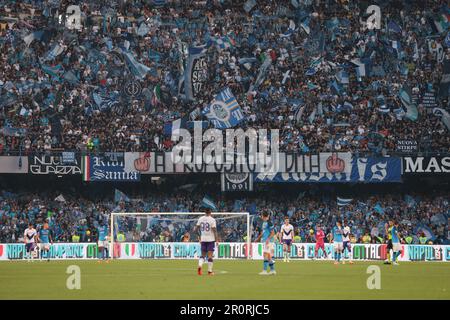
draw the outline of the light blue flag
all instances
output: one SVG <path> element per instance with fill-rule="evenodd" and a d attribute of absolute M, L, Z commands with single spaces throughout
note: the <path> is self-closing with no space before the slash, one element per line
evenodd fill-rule
<path fill-rule="evenodd" d="M 142 37 L 146 35 L 147 35 L 150 30 L 150 29 L 147 25 L 147 24 L 143 22 L 144 23 L 141 23 L 137 31 L 138 36 L 142 36 Z"/>
<path fill-rule="evenodd" d="M 250 12 L 257 3 L 256 0 L 248 0 L 244 3 L 243 7 L 244 9 L 247 13 Z"/>
<path fill-rule="evenodd" d="M 143 64 L 137 61 L 136 59 L 131 52 L 123 50 L 122 51 L 122 52 L 129 68 L 133 75 L 140 79 L 142 79 L 146 76 L 147 72 L 148 74 L 151 70 L 152 69 Z"/>
<path fill-rule="evenodd" d="M 379 213 L 384 215 L 384 207 L 383 209 L 379 203 L 378 203 L 374 206 L 374 210 Z"/>
<path fill-rule="evenodd" d="M 41 65 L 42 70 L 46 73 L 50 75 L 55 78 L 56 78 L 59 82 L 60 78 L 64 72 L 63 66 L 59 64 L 55 66 L 43 65 Z"/>
<path fill-rule="evenodd" d="M 312 124 L 314 121 L 316 116 L 317 108 L 315 107 L 308 118 L 309 123 Z"/>
<path fill-rule="evenodd" d="M 233 212 L 240 212 L 242 209 L 243 205 L 243 201 L 241 200 L 235 200 L 233 208 Z"/>
<path fill-rule="evenodd" d="M 214 211 L 218 211 L 218 209 L 214 202 L 212 198 L 206 195 L 205 195 L 203 199 L 202 200 L 202 206 L 208 208 L 209 208 Z"/>
<path fill-rule="evenodd" d="M 117 189 L 115 189 L 115 203 L 123 201 L 126 202 L 130 202 L 130 198 L 124 193 L 121 191 Z"/>
<path fill-rule="evenodd" d="M 415 198 L 409 195 L 405 195 L 405 201 L 407 204 L 409 208 L 414 207 L 415 207 L 416 203 L 416 202 Z"/>
<path fill-rule="evenodd" d="M 23 40 L 27 45 L 28 46 L 35 40 L 41 40 L 42 37 L 44 33 L 41 29 L 40 31 L 36 31 L 29 34 L 23 38 Z"/>
<path fill-rule="evenodd" d="M 291 0 L 291 4 L 296 8 L 300 7 L 299 6 L 299 2 L 296 0 Z"/>
<path fill-rule="evenodd" d="M 63 77 L 64 79 L 65 80 L 73 84 L 77 84 L 79 83 L 79 79 L 77 77 L 74 73 L 73 71 L 69 70 L 69 71 L 65 73 Z"/>
<path fill-rule="evenodd" d="M 340 70 L 336 75 L 336 77 L 337 81 L 343 84 L 349 84 L 349 73 L 344 70 Z"/>
<path fill-rule="evenodd" d="M 266 55 L 265 59 L 261 66 L 260 67 L 258 75 L 254 85 L 251 85 L 248 92 L 249 93 L 255 89 L 257 90 L 264 80 L 269 68 L 272 63 L 272 60 L 270 56 Z"/>
<path fill-rule="evenodd" d="M 403 105 L 407 109 L 405 117 L 410 120 L 415 122 L 418 118 L 418 112 L 417 107 L 413 101 L 412 99 L 412 95 L 411 88 L 407 86 L 403 86 L 399 93 L 399 97 Z"/>
<path fill-rule="evenodd" d="M 63 53 L 64 51 L 63 46 L 62 48 L 59 44 L 55 44 L 49 52 L 48 50 L 48 52 L 44 58 L 43 61 L 50 61 L 54 60 L 57 56 Z"/>

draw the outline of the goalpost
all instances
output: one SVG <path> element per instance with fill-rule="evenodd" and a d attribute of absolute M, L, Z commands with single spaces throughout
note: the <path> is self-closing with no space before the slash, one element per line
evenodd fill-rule
<path fill-rule="evenodd" d="M 139 224 L 139 229 L 141 229 L 141 224 L 145 224 L 145 230 L 151 232 L 153 227 L 152 223 L 159 227 L 158 223 L 165 226 L 169 223 L 169 228 L 172 227 L 171 233 L 181 230 L 175 230 L 178 225 L 191 235 L 196 236 L 193 232 L 193 228 L 200 217 L 206 214 L 203 212 L 111 212 L 110 225 L 111 238 L 110 239 L 110 255 L 114 260 L 114 245 L 117 241 L 117 236 L 124 228 L 118 224 L 118 220 L 122 219 L 129 222 Z M 251 248 L 251 237 L 252 231 L 251 218 L 249 212 L 212 212 L 212 216 L 216 219 L 217 229 L 219 237 L 220 243 L 245 242 L 247 246 L 247 251 L 246 258 L 250 259 L 252 255 Z M 233 241 L 225 241 L 223 234 L 231 230 L 235 232 L 243 232 L 242 237 Z M 143 242 L 140 240 L 131 239 L 131 241 L 126 240 L 126 242 Z M 172 243 L 177 243 L 182 241 L 176 238 L 176 241 L 169 241 Z M 193 243 L 198 242 L 192 239 L 188 242 Z M 243 222 L 247 225 L 242 226 Z M 226 231 L 224 230 L 226 225 Z"/>

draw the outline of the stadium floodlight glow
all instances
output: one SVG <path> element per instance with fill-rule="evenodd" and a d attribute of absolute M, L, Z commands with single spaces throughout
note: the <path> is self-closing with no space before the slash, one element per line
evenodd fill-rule
<path fill-rule="evenodd" d="M 205 212 L 111 212 L 110 227 L 111 232 L 110 243 L 110 250 L 111 258 L 114 258 L 114 245 L 117 236 L 115 218 L 124 217 L 143 217 L 147 216 L 147 218 L 153 216 L 169 216 L 169 218 L 156 218 L 156 220 L 163 221 L 193 222 L 195 224 L 200 216 L 205 215 Z M 219 230 L 221 229 L 227 220 L 239 218 L 240 215 L 244 219 L 246 224 L 245 229 L 245 237 L 244 237 L 247 248 L 246 258 L 250 260 L 252 255 L 251 244 L 251 224 L 249 212 L 211 212 L 212 216 L 216 219 L 220 242 L 223 243 Z M 198 216 L 194 218 L 190 217 L 185 219 L 183 216 Z M 188 233 L 192 234 L 193 230 L 192 228 Z M 172 218 L 170 216 L 179 216 L 180 217 Z"/>

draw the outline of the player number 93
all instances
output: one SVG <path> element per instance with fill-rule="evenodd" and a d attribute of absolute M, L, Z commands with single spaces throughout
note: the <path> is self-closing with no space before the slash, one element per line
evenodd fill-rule
<path fill-rule="evenodd" d="M 225 309 L 224 314 L 227 315 L 247 315 L 251 316 L 258 315 L 268 315 L 270 312 L 269 305 L 225 305 Z"/>

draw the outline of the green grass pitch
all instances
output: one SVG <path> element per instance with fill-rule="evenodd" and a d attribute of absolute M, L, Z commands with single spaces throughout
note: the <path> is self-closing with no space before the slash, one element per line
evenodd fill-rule
<path fill-rule="evenodd" d="M 334 265 L 329 261 L 292 261 L 288 263 L 277 261 L 276 266 L 278 274 L 274 276 L 259 276 L 262 266 L 262 261 L 216 260 L 214 264 L 216 276 L 196 275 L 197 261 L 193 260 L 116 260 L 109 263 L 98 263 L 94 261 L 78 260 L 66 261 L 37 262 L 29 263 L 21 261 L 0 262 L 0 299 L 266 299 L 270 300 L 277 299 L 450 299 L 450 264 L 434 262 L 404 262 L 398 266 L 384 265 L 380 262 L 357 262 L 353 265 Z M 81 290 L 67 290 L 66 283 L 69 276 L 66 272 L 69 265 L 76 265 L 80 267 L 81 275 Z M 376 265 L 380 267 L 381 281 L 381 289 L 367 289 L 367 280 L 370 275 L 366 272 L 369 265 Z"/>

